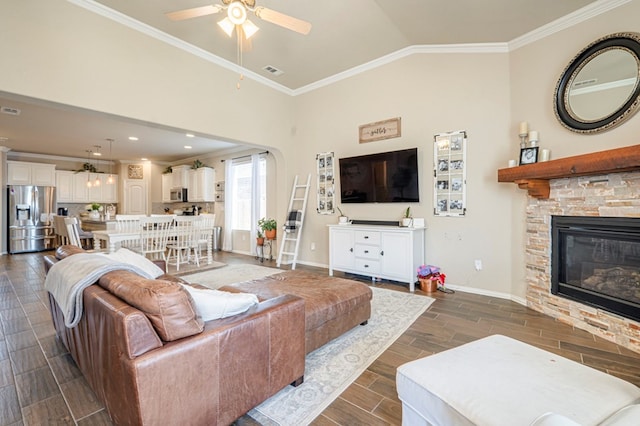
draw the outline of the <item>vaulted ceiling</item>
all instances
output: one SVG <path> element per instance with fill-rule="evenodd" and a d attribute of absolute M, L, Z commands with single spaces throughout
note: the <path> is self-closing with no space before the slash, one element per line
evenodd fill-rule
<path fill-rule="evenodd" d="M 256 6 L 262 6 L 310 22 L 312 26 L 309 35 L 303 35 L 262 20 L 250 13 L 250 18 L 260 29 L 251 39 L 251 50 L 242 52 L 242 62 L 250 77 L 292 95 L 338 79 L 340 75 L 362 68 L 382 58 L 415 46 L 478 45 L 500 46 L 506 50 L 511 44 L 535 30 L 553 25 L 571 16 L 613 1 L 575 0 L 348 0 L 256 0 Z M 148 124 L 18 97 L 3 93 L 0 85 L 0 106 L 22 110 L 20 116 L 0 114 L 0 145 L 19 151 L 61 155 L 86 150 L 88 140 L 97 141 L 107 137 L 116 138 L 114 150 L 118 159 L 137 160 L 144 156 L 157 161 L 172 161 L 222 149 L 233 148 L 233 144 L 202 137 L 186 138 L 183 131 Z M 224 13 L 171 22 L 164 14 L 168 12 L 213 4 L 204 0 L 165 0 L 143 1 L 119 0 L 68 0 L 72 3 L 161 39 L 169 39 L 188 50 L 198 49 L 224 66 L 235 67 L 239 59 L 235 37 L 230 39 L 217 25 Z M 282 71 L 282 75 L 275 75 L 265 70 L 266 65 Z M 127 136 L 139 136 L 139 142 L 130 143 Z M 186 152 L 183 145 L 194 146 Z"/>

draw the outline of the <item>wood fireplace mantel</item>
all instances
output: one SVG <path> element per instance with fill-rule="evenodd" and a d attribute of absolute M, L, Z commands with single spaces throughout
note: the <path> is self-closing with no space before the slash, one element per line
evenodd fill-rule
<path fill-rule="evenodd" d="M 599 175 L 640 170 L 640 144 L 628 147 L 615 149 L 531 164 L 508 168 L 498 169 L 498 182 L 514 182 L 522 189 L 526 189 L 533 198 L 548 198 L 550 193 L 549 180 L 554 179 L 594 175 Z"/>

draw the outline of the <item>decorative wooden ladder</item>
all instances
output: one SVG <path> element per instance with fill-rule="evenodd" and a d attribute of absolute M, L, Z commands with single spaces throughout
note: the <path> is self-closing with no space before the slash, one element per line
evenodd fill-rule
<path fill-rule="evenodd" d="M 297 175 L 295 176 L 289 205 L 285 222 L 285 230 L 277 260 L 277 266 L 280 267 L 284 256 L 292 257 L 291 261 L 286 263 L 291 263 L 291 269 L 295 270 L 298 255 L 301 236 L 304 223 L 304 218 L 306 210 L 311 178 L 311 173 L 307 178 L 306 184 L 299 184 Z M 287 225 L 292 225 L 296 227 L 293 229 L 287 229 Z"/>

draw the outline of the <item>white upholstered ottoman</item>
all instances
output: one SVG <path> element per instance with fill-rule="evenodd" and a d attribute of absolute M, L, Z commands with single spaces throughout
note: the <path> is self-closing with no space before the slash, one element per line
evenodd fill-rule
<path fill-rule="evenodd" d="M 501 335 L 494 335 L 458 347 L 401 365 L 397 371 L 396 381 L 399 398 L 402 402 L 402 424 L 406 426 L 425 425 L 483 425 L 509 426 L 530 425 L 545 413 L 553 412 L 572 420 L 583 426 L 598 425 L 624 407 L 640 402 L 640 389 L 630 383 L 554 354 Z"/>

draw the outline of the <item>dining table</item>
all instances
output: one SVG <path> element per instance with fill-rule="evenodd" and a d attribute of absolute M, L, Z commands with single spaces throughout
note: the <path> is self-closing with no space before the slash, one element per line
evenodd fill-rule
<path fill-rule="evenodd" d="M 140 239 L 140 232 L 123 232 L 115 230 L 97 230 L 92 232 L 93 236 L 94 250 L 102 250 L 102 241 L 104 241 L 105 248 L 107 248 L 109 253 L 115 252 L 118 245 L 125 241 L 134 241 Z"/>

